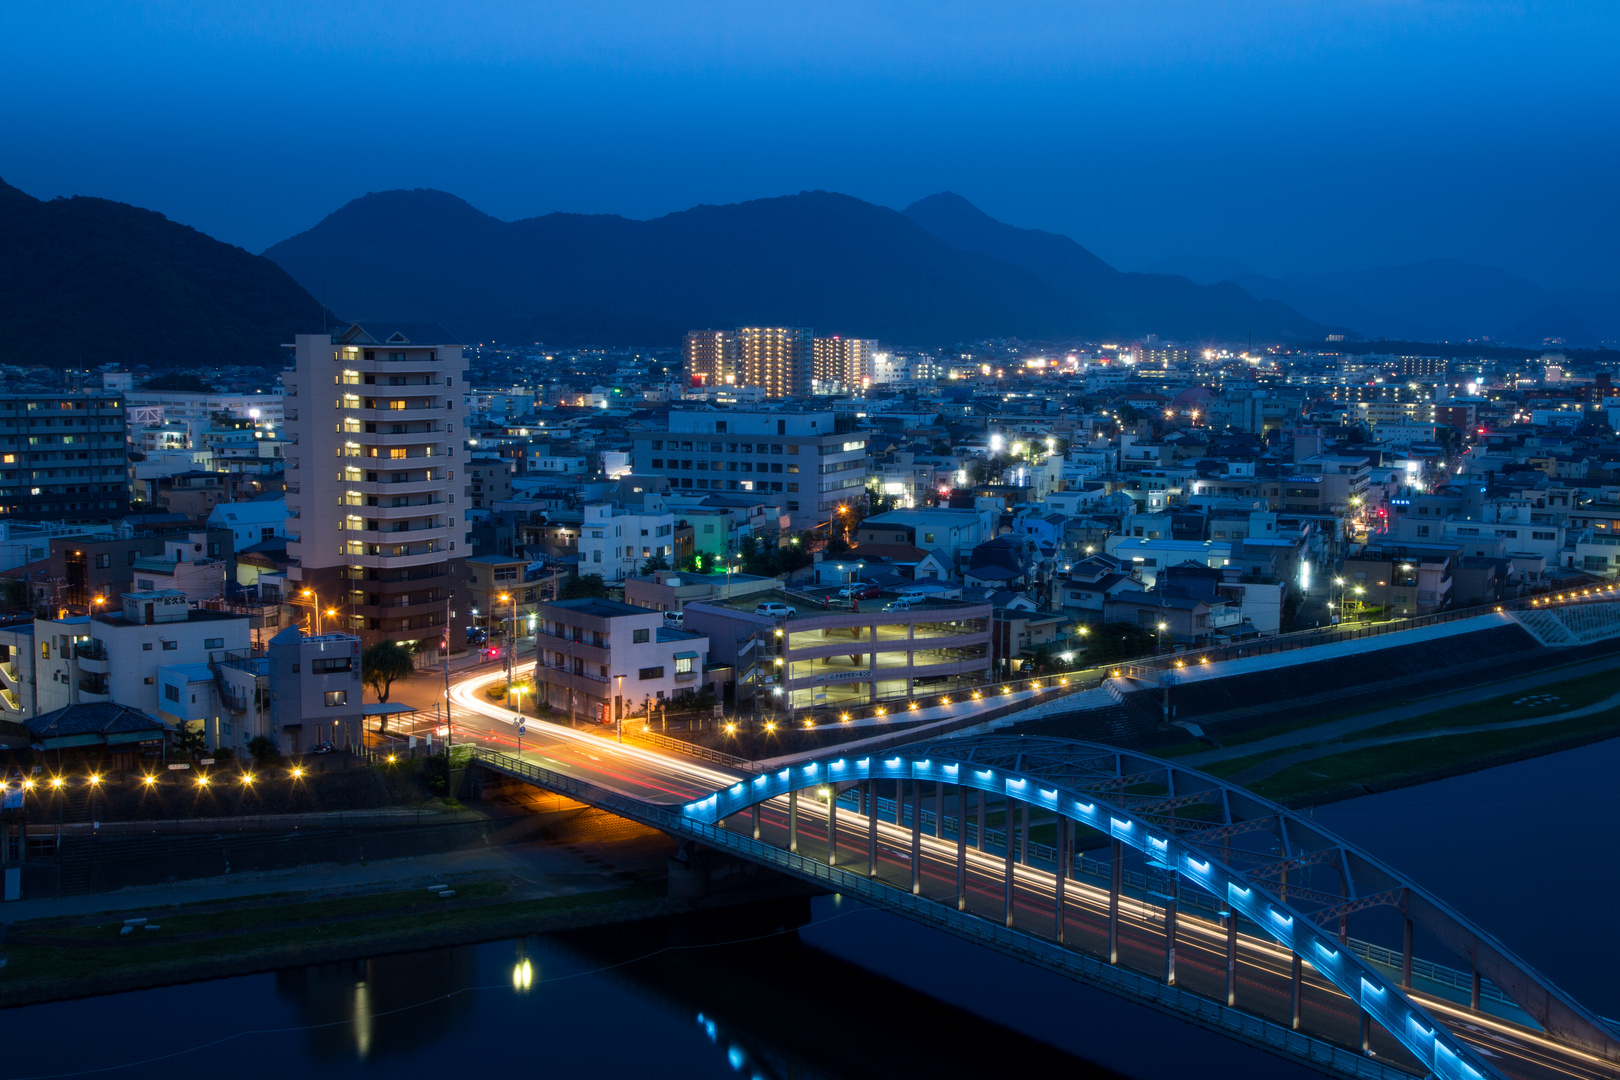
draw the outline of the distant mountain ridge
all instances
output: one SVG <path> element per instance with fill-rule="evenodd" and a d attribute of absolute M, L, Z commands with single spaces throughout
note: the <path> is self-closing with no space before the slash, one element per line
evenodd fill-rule
<path fill-rule="evenodd" d="M 1285 303 L 1320 323 L 1353 325 L 1366 336 L 1415 341 L 1464 341 L 1484 338 L 1533 348 L 1558 337 L 1570 347 L 1620 341 L 1620 294 L 1586 289 L 1550 290 L 1495 268 L 1442 258 L 1362 270 L 1266 276 L 1232 260 L 1180 255 L 1150 266 L 1207 284 L 1228 279 L 1253 294 Z"/>
<path fill-rule="evenodd" d="M 322 306 L 275 263 L 149 211 L 108 200 L 80 196 L 42 201 L 0 181 L 0 361 L 8 363 L 93 366 L 108 362 L 170 366 L 240 364 L 280 365 L 287 359 L 280 345 L 323 319 Z"/>
<path fill-rule="evenodd" d="M 1319 340 L 1326 329 L 1275 301 L 1258 300 L 1231 284 L 1206 289 L 1180 278 L 1120 273 L 1066 237 L 1003 225 L 954 195 L 938 194 L 899 212 L 841 194 L 818 191 L 720 206 L 703 205 L 644 222 L 610 215 L 553 214 L 504 223 L 443 192 L 421 189 L 367 194 L 263 253 L 307 286 L 323 287 L 331 305 L 346 316 L 437 320 L 468 340 L 652 343 L 674 343 L 687 329 L 759 323 L 801 325 L 906 344 L 942 344 L 1001 336 L 1044 338 L 1158 335 L 1190 340 Z"/>

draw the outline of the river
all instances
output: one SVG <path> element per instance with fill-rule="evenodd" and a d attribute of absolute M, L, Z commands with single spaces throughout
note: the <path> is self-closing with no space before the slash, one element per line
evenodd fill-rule
<path fill-rule="evenodd" d="M 242 1079 L 295 1076 L 358 1077 L 400 1071 L 449 1077 L 524 1068 L 565 1075 L 776 1078 L 1039 1075 L 1045 1068 L 1099 1077 L 1180 1078 L 1194 1065 L 1202 1079 L 1317 1076 L 1241 1045 L 884 913 L 829 897 L 654 922 L 318 966 L 6 1011 L 3 1078 L 170 1078 L 177 1070 Z M 1316 821 L 1413 875 L 1596 1011 L 1620 1016 L 1620 996 L 1605 979 L 1613 937 L 1584 923 L 1620 888 L 1620 871 L 1610 857 L 1601 803 L 1620 768 L 1620 740 L 1320 809 Z"/>

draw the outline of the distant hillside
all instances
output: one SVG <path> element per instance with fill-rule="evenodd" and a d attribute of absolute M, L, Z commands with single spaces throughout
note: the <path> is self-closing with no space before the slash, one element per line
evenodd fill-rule
<path fill-rule="evenodd" d="M 1550 290 L 1495 268 L 1442 259 L 1361 270 L 1266 276 L 1231 260 L 1182 256 L 1156 262 L 1152 268 L 1170 270 L 1206 284 L 1228 279 L 1256 296 L 1283 302 L 1310 318 L 1323 323 L 1353 326 L 1366 336 L 1415 341 L 1460 341 L 1490 339 L 1524 347 L 1540 347 L 1546 339 L 1562 339 L 1562 345 L 1577 347 L 1620 341 L 1620 294 L 1582 289 Z"/>
<path fill-rule="evenodd" d="M 1090 334 L 1136 336 L 1154 332 L 1167 339 L 1236 341 L 1252 335 L 1257 341 L 1322 337 L 1326 327 L 1275 301 L 1258 299 L 1227 281 L 1204 287 L 1177 275 L 1121 273 L 1066 236 L 999 223 L 956 194 L 941 193 L 914 203 L 903 212 L 954 248 L 988 255 L 1032 271 L 1058 287 L 1083 311 Z"/>
<path fill-rule="evenodd" d="M 1120 274 L 1066 238 L 1014 229 L 983 218 L 1004 240 L 1000 246 L 951 226 L 953 206 L 907 215 L 842 195 L 820 191 L 722 206 L 701 206 L 649 221 L 557 213 L 507 224 L 443 192 L 418 190 L 368 194 L 264 253 L 307 286 L 324 284 L 329 303 L 348 317 L 431 319 L 469 340 L 672 343 L 688 329 L 760 323 L 799 325 L 904 343 L 946 344 L 986 337 L 1114 336 L 1318 338 L 1324 329 L 1276 303 L 1261 303 L 1231 285 L 1204 290 L 1182 279 Z"/>
<path fill-rule="evenodd" d="M 321 306 L 276 264 L 149 211 L 103 199 L 79 197 L 40 201 L 0 181 L 0 362 L 60 366 L 112 362 L 166 366 L 197 364 L 283 364 L 292 334 L 322 325 Z"/>

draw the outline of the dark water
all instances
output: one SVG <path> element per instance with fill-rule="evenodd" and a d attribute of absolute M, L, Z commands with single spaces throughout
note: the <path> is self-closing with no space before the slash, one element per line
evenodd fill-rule
<path fill-rule="evenodd" d="M 1203 1079 L 1314 1076 L 1270 1056 L 904 920 L 831 897 L 634 925 L 394 956 L 7 1011 L 0 1018 L 7 1035 L 0 1078 L 163 1077 L 196 1072 L 236 1080 L 303 1075 L 339 1077 L 401 1072 L 450 1078 L 513 1068 L 599 1076 L 813 1078 L 1038 1075 L 1051 1069 L 1078 1076 L 1184 1077 L 1191 1068 Z M 1319 810 L 1318 821 L 1406 870 L 1601 1013 L 1620 1014 L 1598 959 L 1611 946 L 1580 921 L 1605 909 L 1620 875 L 1609 859 L 1601 800 L 1620 765 L 1620 743 L 1611 743 Z"/>

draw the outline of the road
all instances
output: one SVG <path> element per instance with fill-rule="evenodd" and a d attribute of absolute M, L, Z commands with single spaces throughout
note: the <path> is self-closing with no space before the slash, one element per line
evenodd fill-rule
<path fill-rule="evenodd" d="M 521 756 L 533 763 L 651 803 L 674 807 L 735 783 L 743 774 L 706 763 L 529 717 Z M 1509 1075 L 1534 1080 L 1556 1077 L 1615 1077 L 1611 1067 L 1513 1023 L 1470 1011 L 1446 999 L 1416 992 L 1412 995 Z M 1291 954 L 1265 939 L 1244 934 L 1238 944 L 1237 1001 L 1242 1008 L 1287 1026 L 1291 1019 Z M 1176 978 L 1177 984 L 1217 1000 L 1225 1000 L 1225 928 L 1201 913 L 1184 910 L 1177 915 Z M 482 689 L 505 673 L 486 670 L 461 677 L 452 687 L 457 741 L 473 740 L 506 753 L 517 753 L 516 714 L 489 701 Z M 1133 895 L 1121 901 L 1120 962 L 1131 969 L 1164 977 L 1165 942 L 1163 909 Z M 1302 1029 L 1345 1046 L 1359 1045 L 1359 1012 L 1357 1007 L 1306 965 Z M 1069 881 L 1066 888 L 1064 939 L 1072 948 L 1105 955 L 1109 892 L 1086 881 Z M 1050 939 L 1056 930 L 1054 875 L 1038 868 L 1018 866 L 1012 919 L 1016 928 Z M 1003 856 L 970 849 L 968 855 L 967 910 L 995 920 L 1003 917 Z M 921 845 L 922 895 L 949 903 L 956 895 L 956 840 L 924 835 Z M 911 887 L 911 830 L 879 821 L 876 877 L 905 890 Z M 842 806 L 836 815 L 835 860 L 842 865 L 866 865 L 867 819 Z M 816 799 L 801 796 L 798 851 L 810 857 L 825 858 L 829 849 L 826 806 Z M 761 839 L 787 847 L 786 798 L 763 805 L 760 815 Z M 1370 1042 L 1374 1053 L 1395 1063 L 1414 1064 L 1399 1043 L 1375 1026 Z M 739 832 L 753 829 L 751 817 L 739 814 L 726 824 Z"/>

